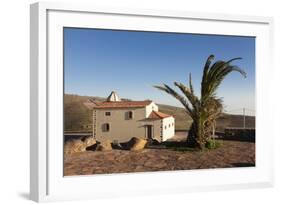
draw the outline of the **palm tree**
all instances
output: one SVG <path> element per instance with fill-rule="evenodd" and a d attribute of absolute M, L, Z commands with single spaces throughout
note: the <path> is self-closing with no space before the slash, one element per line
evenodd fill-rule
<path fill-rule="evenodd" d="M 200 98 L 195 95 L 192 83 L 192 78 L 190 73 L 189 76 L 189 81 L 188 85 L 178 82 L 174 82 L 174 84 L 183 94 L 183 96 L 169 86 L 165 84 L 160 86 L 156 85 L 154 87 L 167 93 L 175 98 L 180 101 L 186 110 L 187 114 L 189 114 L 193 121 L 190 130 L 189 130 L 187 142 L 201 149 L 204 149 L 206 141 L 210 138 L 214 124 L 216 120 L 222 112 L 223 107 L 222 103 L 222 99 L 217 97 L 216 92 L 218 88 L 227 75 L 234 71 L 236 71 L 246 78 L 246 73 L 241 69 L 237 66 L 231 64 L 234 60 L 239 60 L 242 58 L 234 58 L 228 61 L 223 61 L 219 60 L 210 65 L 214 59 L 214 55 L 210 55 L 207 60 L 204 67 L 202 79 L 201 84 L 201 94 Z"/>

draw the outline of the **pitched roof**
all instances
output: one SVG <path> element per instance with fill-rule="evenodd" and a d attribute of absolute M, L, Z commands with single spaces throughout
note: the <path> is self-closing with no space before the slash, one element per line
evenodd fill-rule
<path fill-rule="evenodd" d="M 93 108 L 97 109 L 114 108 L 135 108 L 144 107 L 150 104 L 151 104 L 152 101 L 148 100 L 144 101 L 115 101 L 107 102 L 109 101 L 101 102 L 96 102 L 96 104 Z"/>
<path fill-rule="evenodd" d="M 119 97 L 115 91 L 112 91 L 110 95 L 108 96 L 107 100 L 108 102 L 112 102 L 121 101 Z"/>
<path fill-rule="evenodd" d="M 161 119 L 169 117 L 172 117 L 172 115 L 170 115 L 157 111 L 152 111 L 148 118 L 151 119 Z"/>

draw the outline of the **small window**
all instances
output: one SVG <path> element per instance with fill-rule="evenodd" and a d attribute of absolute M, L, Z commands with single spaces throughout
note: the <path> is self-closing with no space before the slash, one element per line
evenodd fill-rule
<path fill-rule="evenodd" d="M 111 116 L 111 112 L 105 112 L 106 117 L 107 116 Z"/>
<path fill-rule="evenodd" d="M 167 126 L 165 126 L 165 129 L 167 129 Z"/>
<path fill-rule="evenodd" d="M 109 123 L 105 123 L 104 125 L 103 123 L 103 131 L 106 132 L 110 131 L 110 127 Z"/>
<path fill-rule="evenodd" d="M 133 113 L 134 112 L 130 111 L 128 113 L 128 119 L 133 119 Z"/>
<path fill-rule="evenodd" d="M 172 126 L 174 126 L 174 123 L 172 123 Z"/>
<path fill-rule="evenodd" d="M 171 127 L 170 123 L 169 125 L 169 129 Z"/>

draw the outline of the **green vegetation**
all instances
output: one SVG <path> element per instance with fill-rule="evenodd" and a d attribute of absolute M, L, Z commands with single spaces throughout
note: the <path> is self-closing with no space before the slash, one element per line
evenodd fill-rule
<path fill-rule="evenodd" d="M 198 151 L 198 148 L 193 147 L 189 147 L 185 142 L 179 141 L 167 141 L 162 143 L 165 147 L 167 149 L 173 150 L 174 151 L 187 152 L 191 152 Z"/>
<path fill-rule="evenodd" d="M 211 150 L 212 149 L 216 149 L 222 146 L 223 145 L 222 142 L 214 139 L 209 139 L 208 141 L 207 139 L 205 146 L 206 148 Z"/>
<path fill-rule="evenodd" d="M 217 97 L 216 92 L 220 85 L 227 75 L 234 71 L 235 71 L 246 77 L 246 74 L 242 69 L 230 63 L 241 58 L 235 58 L 228 61 L 217 61 L 211 65 L 212 61 L 214 60 L 214 56 L 210 55 L 207 60 L 204 67 L 203 72 L 201 84 L 201 94 L 199 98 L 194 92 L 192 81 L 191 74 L 189 76 L 189 80 L 188 85 L 178 82 L 174 82 L 174 85 L 181 91 L 183 95 L 180 94 L 169 86 L 165 84 L 158 86 L 159 85 L 153 86 L 156 88 L 167 93 L 175 98 L 180 101 L 193 121 L 189 132 L 188 139 L 188 143 L 193 146 L 201 149 L 205 149 L 205 144 L 212 134 L 212 132 L 215 128 L 216 119 L 221 115 L 223 108 L 222 102 L 221 98 Z"/>

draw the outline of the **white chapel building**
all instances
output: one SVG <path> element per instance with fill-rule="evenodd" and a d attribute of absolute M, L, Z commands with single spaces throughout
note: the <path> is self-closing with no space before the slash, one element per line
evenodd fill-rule
<path fill-rule="evenodd" d="M 158 106 L 154 102 L 149 100 L 141 101 L 122 101 L 113 90 L 105 102 L 95 102 L 93 108 L 93 134 L 94 138 L 99 141 L 110 140 L 117 142 L 125 142 L 129 140 L 133 137 L 148 139 L 154 139 L 160 142 L 166 141 L 175 135 L 175 120 L 173 116 L 163 113 L 158 111 Z"/>

